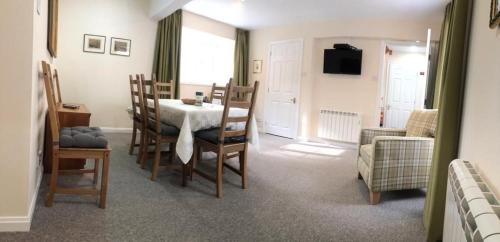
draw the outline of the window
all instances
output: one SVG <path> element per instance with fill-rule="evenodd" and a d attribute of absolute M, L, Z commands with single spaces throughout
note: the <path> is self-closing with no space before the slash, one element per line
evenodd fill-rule
<path fill-rule="evenodd" d="M 182 31 L 181 50 L 180 80 L 181 84 L 211 85 L 215 82 L 219 86 L 223 86 L 227 84 L 229 80 L 233 75 L 235 40 L 229 39 L 208 33 L 185 27 L 184 26 Z"/>

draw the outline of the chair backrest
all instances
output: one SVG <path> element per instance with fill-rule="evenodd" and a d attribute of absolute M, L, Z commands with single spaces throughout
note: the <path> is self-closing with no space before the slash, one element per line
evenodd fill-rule
<path fill-rule="evenodd" d="M 59 131 L 60 125 L 57 111 L 57 107 L 53 91 L 52 82 L 52 77 L 50 67 L 50 65 L 44 61 L 42 61 L 42 66 L 44 81 L 44 85 L 45 87 L 48 106 L 48 112 L 51 131 L 52 137 L 54 144 L 58 144 L 59 140 Z"/>
<path fill-rule="evenodd" d="M 259 81 L 255 81 L 254 86 L 234 86 L 232 81 L 228 84 L 227 95 L 225 95 L 225 100 L 224 109 L 219 136 L 219 142 L 223 144 L 226 137 L 232 137 L 243 136 L 248 137 L 249 132 L 250 123 L 252 119 L 258 90 L 259 86 Z M 247 115 L 239 116 L 229 116 L 230 110 L 232 108 L 248 109 Z M 244 123 L 244 128 L 239 128 L 242 126 L 236 125 L 234 129 L 228 130 L 226 126 L 230 123 Z"/>
<path fill-rule="evenodd" d="M 157 86 L 158 88 L 159 99 L 174 99 L 175 97 L 175 84 L 173 80 L 170 80 L 166 82 L 157 79 L 155 74 L 152 74 L 152 80 L 154 80 L 154 82 L 160 84 Z"/>
<path fill-rule="evenodd" d="M 214 99 L 220 100 L 220 102 L 223 106 L 224 105 L 225 97 L 224 99 L 226 92 L 227 94 L 228 83 L 227 85 L 223 87 L 219 86 L 216 86 L 216 83 L 213 83 L 211 92 L 210 99 L 209 98 L 210 103 L 213 103 Z"/>
<path fill-rule="evenodd" d="M 55 81 L 55 86 L 54 84 L 55 90 L 52 92 L 54 92 L 54 96 L 57 95 L 57 102 L 55 103 L 62 103 L 61 90 L 60 88 L 59 77 L 57 69 L 54 69 L 54 73 L 53 76 L 54 80 L 52 81 Z"/>
<path fill-rule="evenodd" d="M 438 112 L 437 108 L 432 110 L 416 110 L 412 112 L 408 120 L 406 127 L 406 136 L 419 137 L 435 137 L 438 116 Z"/>
<path fill-rule="evenodd" d="M 144 109 L 146 115 L 144 116 L 145 120 L 147 117 L 146 124 L 148 126 L 154 123 L 154 127 L 149 127 L 153 129 L 158 133 L 162 132 L 161 131 L 161 126 L 160 109 L 159 100 L 161 95 L 172 98 L 174 91 L 174 85 L 172 80 L 170 83 L 159 83 L 156 79 L 155 75 L 152 75 L 152 80 L 146 80 L 144 75 L 141 73 L 141 80 L 143 97 Z M 151 120 L 153 123 L 148 122 Z"/>
<path fill-rule="evenodd" d="M 136 119 L 143 120 L 144 109 L 143 96 L 143 92 L 142 94 L 143 89 L 141 83 L 141 81 L 139 75 L 134 76 L 137 79 L 134 79 L 133 75 L 129 75 L 130 84 L 131 96 L 132 105 L 133 117 Z"/>

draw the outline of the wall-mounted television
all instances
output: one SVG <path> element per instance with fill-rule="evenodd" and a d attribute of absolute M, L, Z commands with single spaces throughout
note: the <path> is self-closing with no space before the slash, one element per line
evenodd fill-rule
<path fill-rule="evenodd" d="M 330 74 L 342 74 L 357 75 L 361 75 L 362 65 L 362 50 L 353 48 L 349 48 L 343 49 L 336 48 L 334 49 L 324 49 L 324 62 L 323 73 Z"/>

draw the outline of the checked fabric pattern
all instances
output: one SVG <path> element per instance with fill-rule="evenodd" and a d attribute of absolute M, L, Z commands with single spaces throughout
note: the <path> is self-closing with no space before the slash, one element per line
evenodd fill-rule
<path fill-rule="evenodd" d="M 425 111 L 414 111 L 420 114 L 431 116 L 422 118 L 420 115 L 411 115 L 408 124 L 416 125 L 416 127 L 425 127 L 427 133 L 419 137 L 414 137 L 408 136 L 407 130 L 385 129 L 380 128 L 374 129 L 366 129 L 362 130 L 359 150 L 359 154 L 357 162 L 358 170 L 371 191 L 376 192 L 422 188 L 427 187 L 433 153 L 434 139 L 426 134 L 435 133 L 436 124 L 431 123 L 437 122 L 437 118 L 432 118 L 433 115 L 437 117 L 437 110 L 427 110 Z M 429 124 L 428 120 L 432 120 Z"/>

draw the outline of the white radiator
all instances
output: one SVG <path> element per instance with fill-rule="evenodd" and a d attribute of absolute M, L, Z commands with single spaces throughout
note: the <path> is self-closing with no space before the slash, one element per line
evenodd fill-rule
<path fill-rule="evenodd" d="M 321 138 L 352 143 L 358 143 L 361 127 L 360 113 L 348 112 L 337 111 L 331 110 L 321 110 L 320 112 L 318 132 L 318 137 Z"/>
<path fill-rule="evenodd" d="M 480 176 L 469 162 L 461 160 L 455 160 L 450 164 L 448 178 L 443 236 L 443 242 L 478 242 L 483 241 L 487 242 L 500 241 L 500 206 L 499 202 Z"/>

